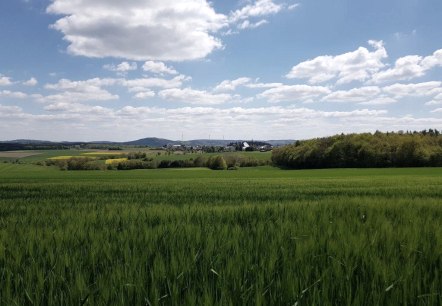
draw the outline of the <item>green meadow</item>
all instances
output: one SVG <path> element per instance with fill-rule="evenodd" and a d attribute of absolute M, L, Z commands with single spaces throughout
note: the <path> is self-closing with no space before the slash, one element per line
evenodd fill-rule
<path fill-rule="evenodd" d="M 61 171 L 56 168 L 24 164 L 0 163 L 0 305 L 442 305 L 442 168 L 283 170 L 270 167 L 242 168 L 235 171 L 215 171 L 204 168 L 118 171 Z M 22 159 L 34 161 L 39 157 L 33 156 Z"/>

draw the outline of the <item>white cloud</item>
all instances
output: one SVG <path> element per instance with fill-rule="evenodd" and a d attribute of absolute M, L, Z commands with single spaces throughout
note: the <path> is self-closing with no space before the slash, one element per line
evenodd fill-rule
<path fill-rule="evenodd" d="M 300 3 L 296 3 L 294 4 L 288 5 L 287 9 L 290 10 L 296 9 L 296 8 L 300 6 Z"/>
<path fill-rule="evenodd" d="M 36 86 L 38 83 L 37 79 L 33 77 L 28 80 L 23 82 L 23 85 L 28 86 Z"/>
<path fill-rule="evenodd" d="M 177 102 L 182 102 L 192 104 L 204 105 L 221 104 L 228 102 L 233 98 L 230 94 L 213 94 L 207 91 L 195 90 L 190 88 L 178 89 L 180 88 L 164 89 L 158 93 L 159 97 L 166 100 Z"/>
<path fill-rule="evenodd" d="M 216 86 L 214 90 L 217 91 L 232 91 L 236 90 L 237 87 L 243 85 L 247 85 L 251 80 L 250 78 L 246 77 L 242 77 L 234 80 L 225 80 Z"/>
<path fill-rule="evenodd" d="M 6 86 L 11 85 L 13 84 L 10 77 L 7 77 L 1 74 L 0 75 L 0 86 Z"/>
<path fill-rule="evenodd" d="M 65 79 L 61 79 L 56 83 L 44 85 L 44 89 L 56 91 L 59 93 L 48 95 L 32 95 L 32 97 L 39 102 L 52 104 L 62 102 L 76 103 L 88 101 L 101 101 L 118 100 L 119 96 L 108 91 L 105 87 L 110 87 L 114 88 L 118 86 L 126 88 L 129 92 L 134 93 L 134 98 L 143 99 L 154 97 L 155 93 L 152 88 L 168 89 L 181 87 L 184 82 L 191 79 L 183 75 L 179 75 L 171 79 L 155 78 L 140 78 L 136 79 L 116 78 L 95 78 L 86 80 L 76 81 Z"/>
<path fill-rule="evenodd" d="M 275 14 L 282 10 L 283 5 L 279 4 L 275 4 L 272 0 L 258 0 L 252 4 L 247 5 L 237 10 L 230 13 L 230 22 L 237 22 L 243 20 L 247 20 L 252 17 L 260 17 L 268 15 Z"/>
<path fill-rule="evenodd" d="M 0 98 L 9 98 L 20 99 L 24 99 L 28 97 L 28 95 L 22 92 L 15 92 L 7 90 L 2 90 L 4 91 L 0 91 Z"/>
<path fill-rule="evenodd" d="M 367 101 L 358 103 L 358 104 L 363 105 L 369 105 L 373 106 L 378 105 L 384 105 L 393 104 L 398 102 L 397 100 L 390 97 L 384 96 L 383 97 L 382 95 L 378 97 Z"/>
<path fill-rule="evenodd" d="M 111 109 L 98 106 L 58 102 L 51 105 L 45 105 L 46 113 L 34 114 L 26 112 L 21 107 L 0 105 L 0 127 L 8 127 L 8 138 L 23 138 L 23 135 L 32 135 L 32 138 L 42 138 L 54 140 L 129 140 L 146 137 L 146 131 L 154 131 L 155 136 L 174 139 L 183 132 L 187 139 L 207 137 L 209 133 L 214 138 L 221 138 L 224 134 L 226 138 L 247 139 L 289 139 L 302 139 L 340 133 L 359 132 L 373 132 L 377 130 L 389 131 L 402 129 L 420 130 L 425 128 L 442 126 L 442 118 L 438 118 L 441 111 L 433 111 L 434 117 L 392 116 L 385 110 L 359 109 L 343 111 L 324 111 L 306 108 L 276 106 L 247 108 L 243 107 L 222 108 L 210 107 L 184 107 L 178 108 L 125 106 L 119 109 Z"/>
<path fill-rule="evenodd" d="M 280 87 L 284 85 L 283 83 L 248 83 L 250 84 L 246 84 L 243 86 L 254 89 L 271 88 Z"/>
<path fill-rule="evenodd" d="M 9 106 L 1 105 L 0 103 L 0 117 L 8 117 L 9 115 L 18 114 L 22 113 L 23 111 L 24 110 L 20 107 L 16 106 Z"/>
<path fill-rule="evenodd" d="M 267 19 L 262 19 L 262 17 L 276 14 L 283 10 L 283 9 L 292 10 L 298 6 L 297 4 L 289 5 L 283 3 L 281 4 L 274 3 L 273 0 L 258 0 L 248 4 L 237 10 L 233 11 L 229 14 L 229 23 L 232 25 L 236 25 L 236 28 L 240 30 L 251 29 L 257 28 L 268 23 Z M 237 32 L 231 29 L 224 33 L 224 35 L 236 34 Z M 256 21 L 251 21 L 254 19 Z"/>
<path fill-rule="evenodd" d="M 442 49 L 440 49 L 436 51 L 431 55 L 426 57 L 422 60 L 422 64 L 424 68 L 428 70 L 429 69 L 434 68 L 432 67 L 442 66 Z"/>
<path fill-rule="evenodd" d="M 227 25 L 227 16 L 217 13 L 206 0 L 184 0 L 179 2 L 172 0 L 131 0 L 125 1 L 91 0 L 52 0 L 51 5 L 47 8 L 47 12 L 63 16 L 51 27 L 63 33 L 65 40 L 69 43 L 68 52 L 72 54 L 98 58 L 113 57 L 134 60 L 166 60 L 179 61 L 203 58 L 214 50 L 222 47 L 222 43 L 213 34 Z"/>
<path fill-rule="evenodd" d="M 416 97 L 420 97 L 433 95 L 442 92 L 442 82 L 438 81 L 430 81 L 430 82 L 402 84 L 397 83 L 383 88 L 382 91 L 393 96 L 396 98 L 411 97 L 409 96 Z"/>
<path fill-rule="evenodd" d="M 264 19 L 257 22 L 253 23 L 248 20 L 243 21 L 243 22 L 238 25 L 238 29 L 244 30 L 245 29 L 253 29 L 259 27 L 268 23 L 268 21 Z"/>
<path fill-rule="evenodd" d="M 258 95 L 257 97 L 265 99 L 270 102 L 280 102 L 284 101 L 301 102 L 310 102 L 311 99 L 317 98 L 321 96 L 329 94 L 331 92 L 329 88 L 321 86 L 297 85 L 282 85 L 277 87 L 271 88 Z"/>
<path fill-rule="evenodd" d="M 40 102 L 68 102 L 91 101 L 106 101 L 119 99 L 119 96 L 112 94 L 108 91 L 102 88 L 102 86 L 107 86 L 114 85 L 117 81 L 114 79 L 103 79 L 95 78 L 84 81 L 73 81 L 66 79 L 62 79 L 57 82 L 58 83 L 45 85 L 45 89 L 59 91 L 59 94 L 45 96 L 39 99 Z"/>
<path fill-rule="evenodd" d="M 172 88 L 177 88 L 182 86 L 183 82 L 190 80 L 190 78 L 183 75 L 179 75 L 171 79 L 155 78 L 144 78 L 125 80 L 119 80 L 120 84 L 128 88 L 130 92 L 148 92 L 152 88 L 165 88 L 163 89 Z"/>
<path fill-rule="evenodd" d="M 432 100 L 426 103 L 426 105 L 437 105 L 442 104 L 442 90 L 441 93 L 437 94 Z"/>
<path fill-rule="evenodd" d="M 326 96 L 322 98 L 322 101 L 333 102 L 352 102 L 356 103 L 360 105 L 368 105 L 375 106 L 393 104 L 398 102 L 398 100 L 382 93 L 382 89 L 376 86 L 367 86 L 365 87 L 355 88 L 347 90 L 343 90 L 335 91 Z"/>
<path fill-rule="evenodd" d="M 349 83 L 353 81 L 363 81 L 367 80 L 375 73 L 386 65 L 381 61 L 388 56 L 382 41 L 368 41 L 369 45 L 375 50 L 371 51 L 364 47 L 359 47 L 357 50 L 336 56 L 324 55 L 326 56 L 320 56 L 308 61 L 302 62 L 293 67 L 286 77 L 290 79 L 298 78 L 301 79 L 307 79 L 309 83 L 314 84 L 322 83 L 330 80 L 337 79 L 337 84 L 342 84 Z"/>
<path fill-rule="evenodd" d="M 87 114 L 90 118 L 94 116 L 96 120 L 103 119 L 103 117 L 113 117 L 113 109 L 105 108 L 101 106 L 95 106 L 77 103 L 61 102 L 55 102 L 44 107 L 44 110 L 51 112 L 62 112 L 70 114 L 74 113 L 75 114 L 81 114 L 83 115 Z"/>
<path fill-rule="evenodd" d="M 145 91 L 136 93 L 134 96 L 134 98 L 139 99 L 146 99 L 151 98 L 155 96 L 155 92 L 150 90 L 149 91 Z"/>
<path fill-rule="evenodd" d="M 354 88 L 347 91 L 336 91 L 326 96 L 322 99 L 323 101 L 344 102 L 363 102 L 374 98 L 378 96 L 381 91 L 378 87 L 374 86 L 366 86 L 368 87 Z"/>
<path fill-rule="evenodd" d="M 130 62 L 124 61 L 117 65 L 111 64 L 104 65 L 103 68 L 107 70 L 122 73 L 126 73 L 130 71 L 134 71 L 138 69 L 138 66 L 136 62 Z"/>
<path fill-rule="evenodd" d="M 383 71 L 380 71 L 373 75 L 372 82 L 375 83 L 403 80 L 409 80 L 420 77 L 424 76 L 428 70 L 438 66 L 442 66 L 442 49 L 436 51 L 431 55 L 426 57 L 422 57 L 417 55 L 411 55 L 400 58 L 396 60 L 394 67 Z"/>
<path fill-rule="evenodd" d="M 442 108 L 438 108 L 433 110 L 432 109 L 431 113 L 442 113 Z"/>
<path fill-rule="evenodd" d="M 394 67 L 384 71 L 381 71 L 373 75 L 372 82 L 377 83 L 399 80 L 409 80 L 418 77 L 423 76 L 425 71 L 421 65 L 422 57 L 414 55 L 410 55 L 398 59 L 396 62 Z"/>
<path fill-rule="evenodd" d="M 163 62 L 147 61 L 146 61 L 143 66 L 143 70 L 149 72 L 151 72 L 157 74 L 168 74 L 175 75 L 179 73 L 172 67 L 169 67 L 164 64 Z"/>

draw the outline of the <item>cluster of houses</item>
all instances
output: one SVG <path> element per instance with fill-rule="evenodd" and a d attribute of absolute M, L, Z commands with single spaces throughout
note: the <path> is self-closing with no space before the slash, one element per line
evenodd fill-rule
<path fill-rule="evenodd" d="M 164 146 L 165 149 L 169 151 L 177 151 L 198 153 L 199 152 L 203 153 L 204 152 L 208 153 L 221 152 L 251 151 L 256 151 L 265 152 L 270 151 L 274 148 L 271 144 L 263 142 L 258 142 L 254 141 L 250 142 L 243 141 L 241 142 L 230 143 L 224 146 L 208 146 L 194 145 L 194 146 L 183 144 L 169 144 Z"/>

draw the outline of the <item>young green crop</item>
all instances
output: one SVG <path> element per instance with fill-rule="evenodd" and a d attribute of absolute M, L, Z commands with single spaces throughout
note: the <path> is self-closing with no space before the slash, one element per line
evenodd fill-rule
<path fill-rule="evenodd" d="M 269 167 L 225 171 L 197 170 L 161 170 L 72 172 L 29 165 L 0 164 L 0 305 L 78 305 L 399 305 L 441 305 L 442 272 L 442 169 L 359 169 L 294 171 L 275 170 Z"/>

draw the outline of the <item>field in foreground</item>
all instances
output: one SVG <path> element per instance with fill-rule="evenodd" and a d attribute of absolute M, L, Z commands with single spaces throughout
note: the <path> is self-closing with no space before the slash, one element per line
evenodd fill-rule
<path fill-rule="evenodd" d="M 256 168 L 217 172 L 204 169 L 88 172 L 67 172 L 24 164 L 0 164 L 0 305 L 323 305 L 442 305 L 442 169 L 360 169 L 286 171 L 269 168 Z"/>

